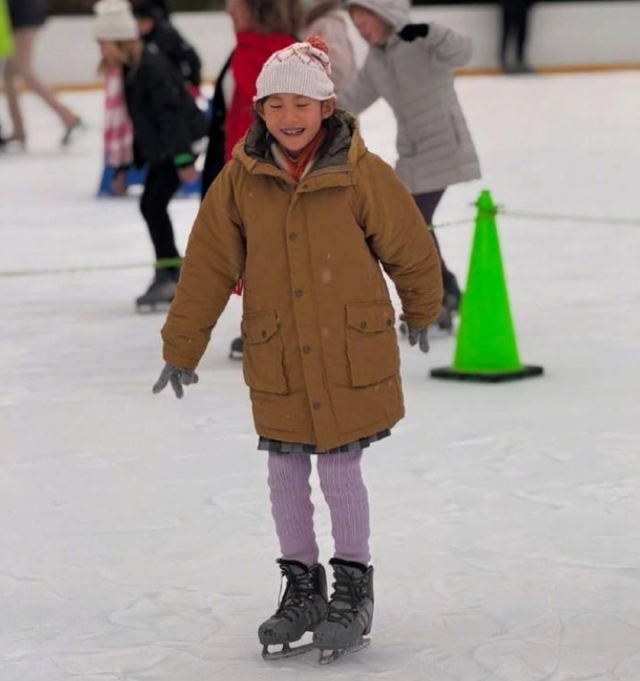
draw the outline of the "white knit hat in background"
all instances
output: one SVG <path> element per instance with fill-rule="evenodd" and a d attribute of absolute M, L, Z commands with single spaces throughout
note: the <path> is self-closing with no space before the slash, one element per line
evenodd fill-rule
<path fill-rule="evenodd" d="M 257 91 L 254 102 L 275 94 L 296 94 L 322 101 L 335 97 L 333 82 L 330 77 L 331 69 L 330 60 L 328 54 L 328 47 L 324 41 L 316 36 L 312 36 L 308 41 L 293 44 L 272 54 L 263 67 L 256 83 Z"/>
<path fill-rule="evenodd" d="M 126 0 L 99 0 L 94 7 L 94 11 L 96 15 L 93 32 L 96 39 L 106 41 L 127 41 L 139 39 L 138 25 L 133 15 L 130 3 Z"/>

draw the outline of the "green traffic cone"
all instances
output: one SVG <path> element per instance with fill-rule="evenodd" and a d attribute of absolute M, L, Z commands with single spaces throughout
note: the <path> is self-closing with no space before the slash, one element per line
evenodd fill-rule
<path fill-rule="evenodd" d="M 478 210 L 467 283 L 462 302 L 461 317 L 453 366 L 431 370 L 431 376 L 437 378 L 483 382 L 496 382 L 509 381 L 543 374 L 542 367 L 521 365 L 510 309 L 495 218 L 496 210 L 490 192 L 484 190 L 476 203 Z"/>

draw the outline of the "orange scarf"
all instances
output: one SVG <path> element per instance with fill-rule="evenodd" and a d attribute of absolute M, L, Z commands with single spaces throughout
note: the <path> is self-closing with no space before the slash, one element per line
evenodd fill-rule
<path fill-rule="evenodd" d="M 318 151 L 326 139 L 328 134 L 326 129 L 323 125 L 315 138 L 304 148 L 300 152 L 297 158 L 292 158 L 287 151 L 281 144 L 277 143 L 277 149 L 281 152 L 278 156 L 278 160 L 296 181 L 300 181 L 312 167 L 314 161 Z"/>

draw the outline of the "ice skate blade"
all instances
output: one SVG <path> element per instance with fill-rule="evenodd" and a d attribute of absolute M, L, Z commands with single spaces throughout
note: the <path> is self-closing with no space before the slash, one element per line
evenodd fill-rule
<path fill-rule="evenodd" d="M 172 302 L 168 302 L 150 303 L 136 303 L 136 312 L 141 315 L 152 314 L 159 312 L 166 312 L 169 308 Z"/>
<path fill-rule="evenodd" d="M 273 652 L 269 652 L 268 647 L 270 644 L 265 644 L 263 646 L 262 656 L 265 661 L 273 661 L 285 659 L 304 654 L 315 648 L 314 643 L 300 645 L 292 648 L 288 643 L 284 643 L 280 651 Z M 278 644 L 271 644 L 272 645 L 280 645 Z"/>
<path fill-rule="evenodd" d="M 369 646 L 372 640 L 363 637 L 360 641 L 352 646 L 345 648 L 330 650 L 320 650 L 319 664 L 324 666 L 332 663 L 344 656 L 355 653 Z"/>

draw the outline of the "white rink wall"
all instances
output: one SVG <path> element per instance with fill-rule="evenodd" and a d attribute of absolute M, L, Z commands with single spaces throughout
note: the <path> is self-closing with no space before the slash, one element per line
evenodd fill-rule
<path fill-rule="evenodd" d="M 556 4 L 539 3 L 533 8 L 529 53 L 531 63 L 536 67 L 598 65 L 640 63 L 640 42 L 637 35 L 640 22 L 640 2 L 608 1 L 596 3 L 569 2 Z M 37 47 L 36 67 L 45 80 L 52 83 L 79 85 L 96 81 L 97 49 L 91 34 L 91 17 L 54 17 L 48 22 Z M 488 68 L 497 66 L 497 48 L 499 37 L 499 12 L 495 4 L 471 7 L 436 7 L 414 9 L 413 16 L 416 21 L 434 21 L 442 23 L 474 38 L 475 50 L 470 67 Z M 205 78 L 214 78 L 235 43 L 230 20 L 223 12 L 174 14 L 174 19 L 177 26 L 197 48 L 203 60 Z M 354 32 L 354 40 L 360 60 L 365 52 L 365 45 Z"/>

